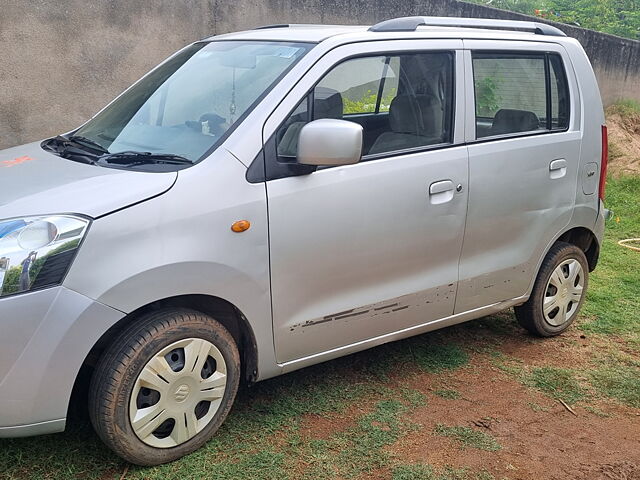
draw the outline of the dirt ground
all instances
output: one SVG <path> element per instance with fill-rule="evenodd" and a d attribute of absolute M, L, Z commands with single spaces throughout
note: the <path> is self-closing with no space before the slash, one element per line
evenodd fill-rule
<path fill-rule="evenodd" d="M 608 171 L 615 176 L 619 176 L 623 174 L 640 175 L 640 115 L 624 118 L 610 110 L 607 116 L 607 122 L 609 141 L 609 164 Z"/>
<path fill-rule="evenodd" d="M 496 365 L 490 355 L 474 355 L 469 366 L 444 375 L 416 371 L 404 372 L 400 369 L 391 375 L 391 384 L 420 391 L 428 397 L 427 404 L 411 411 L 410 421 L 420 427 L 386 448 L 399 461 L 406 464 L 425 463 L 436 466 L 445 465 L 470 471 L 484 471 L 494 476 L 487 478 L 519 480 L 594 480 L 599 479 L 640 480 L 640 410 L 606 400 L 589 403 L 592 408 L 583 406 L 565 407 L 561 402 L 525 386 Z M 517 363 L 575 368 L 589 361 L 594 351 L 607 347 L 573 329 L 562 337 L 540 341 L 523 342 L 521 337 L 506 338 L 497 350 Z M 302 423 L 301 434 L 308 441 L 326 438 L 338 431 L 348 428 L 356 417 L 367 411 L 367 404 L 332 416 L 307 416 Z M 461 425 L 484 430 L 497 440 L 502 448 L 489 452 L 473 448 L 463 448 L 451 438 L 432 435 L 437 424 Z M 460 395 L 458 399 L 442 398 L 432 393 L 442 388 L 454 388 Z M 380 470 L 363 477 L 368 479 L 390 478 L 391 471 Z"/>

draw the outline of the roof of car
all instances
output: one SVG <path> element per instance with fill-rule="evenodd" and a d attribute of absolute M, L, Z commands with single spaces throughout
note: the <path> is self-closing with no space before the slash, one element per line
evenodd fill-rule
<path fill-rule="evenodd" d="M 226 39 L 249 40 L 269 40 L 280 41 L 309 42 L 318 43 L 326 39 L 337 35 L 362 32 L 366 32 L 369 27 L 365 26 L 331 25 L 299 24 L 293 24 L 291 25 L 279 25 L 259 27 L 252 30 L 242 31 L 219 35 L 210 38 L 210 40 Z"/>
<path fill-rule="evenodd" d="M 553 26 L 532 22 L 446 17 L 403 17 L 382 22 L 373 26 L 293 24 L 270 25 L 250 30 L 218 35 L 206 40 L 240 40 L 306 42 L 318 43 L 330 38 L 341 37 L 347 42 L 356 41 L 423 38 L 483 38 L 544 41 L 552 37 L 563 37 L 563 33 Z"/>

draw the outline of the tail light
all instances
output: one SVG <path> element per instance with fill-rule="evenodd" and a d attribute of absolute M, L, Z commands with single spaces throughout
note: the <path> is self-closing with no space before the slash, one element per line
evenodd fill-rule
<path fill-rule="evenodd" d="M 608 136 L 607 129 L 606 125 L 602 125 L 601 128 L 602 141 L 601 152 L 600 181 L 599 179 L 599 198 L 604 201 L 606 184 L 606 177 L 608 161 Z"/>

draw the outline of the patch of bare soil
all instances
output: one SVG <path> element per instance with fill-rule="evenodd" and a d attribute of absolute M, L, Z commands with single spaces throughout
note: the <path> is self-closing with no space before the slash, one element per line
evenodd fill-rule
<path fill-rule="evenodd" d="M 525 387 L 488 364 L 473 369 L 462 370 L 454 375 L 461 397 L 458 401 L 430 396 L 429 405 L 415 410 L 412 421 L 424 425 L 421 429 L 400 439 L 391 449 L 401 461 L 428 463 L 435 466 L 451 465 L 476 471 L 487 470 L 498 478 L 535 480 L 544 479 L 640 479 L 640 419 L 632 409 L 622 408 L 614 417 L 602 418 L 575 406 L 576 417 L 559 403 Z M 455 440 L 432 435 L 437 423 L 470 427 L 492 435 L 502 447 L 499 451 L 490 452 L 467 447 L 463 449 Z"/>
<path fill-rule="evenodd" d="M 306 415 L 303 419 L 300 426 L 299 431 L 302 438 L 307 441 L 312 439 L 317 440 L 325 440 L 329 438 L 339 431 L 345 430 L 355 425 L 355 420 L 359 417 L 369 412 L 373 405 L 373 401 L 365 402 L 357 406 L 353 406 L 345 411 L 338 414 L 324 415 Z"/>
<path fill-rule="evenodd" d="M 578 405 L 573 407 L 575 415 L 566 409 L 561 403 L 523 385 L 514 378 L 499 369 L 485 356 L 475 356 L 470 367 L 453 372 L 446 381 L 461 394 L 461 399 L 453 400 L 430 395 L 428 404 L 415 410 L 411 419 L 414 423 L 422 424 L 422 428 L 400 439 L 390 450 L 404 463 L 421 462 L 437 466 L 450 465 L 475 471 L 486 470 L 496 477 L 514 480 L 594 480 L 599 479 L 640 480 L 640 414 L 638 410 L 612 402 L 601 402 L 596 406 L 608 416 L 599 416 Z M 523 342 L 516 337 L 507 340 L 498 348 L 502 353 L 521 360 L 527 365 L 549 365 L 574 368 L 582 366 L 595 348 L 579 331 L 571 330 L 565 336 L 543 341 Z M 502 447 L 499 451 L 484 451 L 469 447 L 463 448 L 454 439 L 436 436 L 433 432 L 437 424 L 470 427 L 493 436 Z M 432 384 L 438 381 L 437 376 L 425 374 L 411 378 L 409 386 L 425 392 L 433 389 Z"/>
<path fill-rule="evenodd" d="M 609 111 L 607 118 L 607 124 L 609 143 L 609 163 L 608 170 L 612 175 L 617 176 L 624 174 L 629 174 L 636 175 L 640 174 L 640 115 L 635 116 L 621 117 L 619 114 Z"/>
<path fill-rule="evenodd" d="M 572 328 L 557 337 L 545 338 L 532 338 L 529 342 L 515 341 L 508 341 L 499 349 L 502 353 L 516 358 L 523 361 L 523 364 L 533 367 L 541 367 L 546 366 L 576 369 L 593 367 L 593 363 L 601 355 L 612 350 L 611 344 L 614 344 L 616 349 L 626 353 L 629 357 L 640 360 L 638 353 L 626 343 L 624 339 L 613 337 L 604 338 L 585 334 L 576 328 Z"/>
<path fill-rule="evenodd" d="M 438 468 L 449 466 L 477 472 L 485 470 L 498 479 L 525 480 L 640 480 L 640 411 L 611 401 L 590 402 L 601 414 L 584 408 L 580 403 L 573 406 L 574 414 L 557 401 L 520 383 L 516 378 L 498 368 L 489 354 L 474 355 L 466 368 L 434 374 L 400 366 L 390 375 L 390 386 L 416 389 L 426 395 L 427 405 L 414 408 L 407 421 L 421 426 L 403 436 L 393 445 L 385 448 L 401 463 L 426 463 Z M 586 367 L 592 355 L 602 347 L 572 328 L 564 336 L 540 341 L 517 335 L 504 337 L 497 350 L 530 366 L 545 365 L 575 368 Z M 370 408 L 369 402 L 364 402 L 349 411 L 329 416 L 309 416 L 303 421 L 301 432 L 305 439 L 326 438 L 346 428 Z M 487 451 L 469 447 L 463 448 L 455 439 L 435 435 L 434 430 L 437 424 L 469 427 L 493 436 L 502 448 L 496 451 Z M 478 341 L 479 332 L 454 329 L 447 333 L 461 343 L 471 342 L 470 334 Z M 456 390 L 460 395 L 459 399 L 443 398 L 433 393 L 443 388 Z M 368 479 L 391 478 L 389 469 L 380 469 L 362 477 Z"/>

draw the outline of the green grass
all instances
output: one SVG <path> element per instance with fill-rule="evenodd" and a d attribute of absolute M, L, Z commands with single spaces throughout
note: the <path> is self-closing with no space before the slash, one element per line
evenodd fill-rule
<path fill-rule="evenodd" d="M 617 180 L 609 179 L 607 187 L 606 206 L 615 212 L 615 217 L 607 223 L 598 268 L 591 274 L 589 290 L 583 311 L 588 321 L 583 321 L 580 328 L 588 333 L 623 335 L 637 342 L 640 338 L 640 253 L 617 245 L 618 240 L 640 237 L 640 177 L 625 177 Z"/>
<path fill-rule="evenodd" d="M 612 113 L 620 115 L 624 117 L 635 116 L 640 115 L 640 102 L 632 99 L 623 99 L 617 101 L 607 109 L 607 113 Z"/>
<path fill-rule="evenodd" d="M 418 463 L 414 464 L 397 465 L 393 470 L 391 480 L 494 480 L 494 476 L 485 471 L 473 473 L 465 469 L 458 469 L 448 466 L 441 469 L 437 469 L 427 464 Z"/>
<path fill-rule="evenodd" d="M 416 407 L 425 406 L 427 403 L 427 397 L 421 392 L 417 390 L 401 387 L 400 392 L 403 400 L 407 403 L 409 407 Z"/>
<path fill-rule="evenodd" d="M 433 468 L 429 465 L 423 464 L 412 464 L 410 465 L 401 465 L 393 469 L 392 480 L 434 480 L 437 478 Z"/>
<path fill-rule="evenodd" d="M 461 395 L 458 391 L 449 389 L 441 389 L 439 390 L 435 390 L 433 393 L 437 396 L 447 399 L 460 399 Z"/>
<path fill-rule="evenodd" d="M 284 467 L 284 454 L 276 452 L 272 450 L 268 450 L 245 455 L 237 462 L 226 462 L 216 466 L 214 470 L 209 474 L 208 478 L 212 479 L 229 480 L 243 480 L 257 478 L 264 480 L 281 480 L 287 477 L 287 473 Z M 182 478 L 182 473 L 175 475 L 176 480 Z M 171 478 L 170 473 L 169 475 L 163 474 L 163 478 Z"/>
<path fill-rule="evenodd" d="M 524 382 L 528 385 L 534 387 L 555 399 L 562 400 L 568 404 L 573 404 L 586 398 L 586 392 L 576 378 L 573 370 L 546 366 L 532 369 L 526 376 Z"/>
<path fill-rule="evenodd" d="M 631 407 L 640 408 L 640 369 L 636 366 L 614 366 L 610 367 L 600 368 L 590 372 L 590 380 L 593 387 L 606 396 L 613 398 Z"/>
<path fill-rule="evenodd" d="M 415 349 L 413 353 L 417 364 L 424 370 L 430 373 L 438 373 L 447 370 L 455 369 L 465 365 L 469 362 L 469 355 L 462 348 L 457 345 L 448 343 L 437 343 L 435 344 L 429 344 L 421 346 Z"/>
<path fill-rule="evenodd" d="M 442 424 L 438 424 L 433 432 L 440 436 L 450 437 L 456 440 L 462 448 L 468 447 L 488 451 L 496 451 L 501 449 L 500 444 L 490 435 L 484 432 L 473 429 L 473 428 L 461 426 L 447 426 Z"/>
<path fill-rule="evenodd" d="M 590 399 L 590 392 L 588 386 L 579 377 L 580 371 L 567 368 L 559 368 L 554 366 L 530 367 L 523 364 L 521 360 L 506 356 L 493 362 L 498 368 L 509 375 L 514 377 L 524 385 L 538 390 L 552 398 L 563 401 L 570 405 L 580 401 L 586 401 Z M 537 412 L 545 412 L 549 410 L 533 402 L 528 402 L 528 407 Z"/>
<path fill-rule="evenodd" d="M 379 93 L 368 90 L 357 99 L 352 99 L 347 96 L 343 96 L 343 114 L 355 114 L 371 112 L 375 112 Z M 384 112 L 389 110 L 390 105 L 392 101 L 397 95 L 395 86 L 380 99 L 380 111 Z"/>
<path fill-rule="evenodd" d="M 542 406 L 537 403 L 533 402 L 527 402 L 527 405 L 535 412 L 547 412 L 550 410 L 546 407 Z"/>
<path fill-rule="evenodd" d="M 407 411 L 407 407 L 396 400 L 383 400 L 376 404 L 374 411 L 361 417 L 355 426 L 342 432 L 338 432 L 327 440 L 312 442 L 300 452 L 304 461 L 308 466 L 302 478 L 312 480 L 320 478 L 331 478 L 335 476 L 347 479 L 354 478 L 362 474 L 391 464 L 391 455 L 382 448 L 393 444 L 403 432 L 410 428 L 410 424 L 403 421 L 402 417 Z"/>
<path fill-rule="evenodd" d="M 597 416 L 603 418 L 610 418 L 612 415 L 609 414 L 596 407 L 589 405 L 584 405 L 584 409 Z"/>

